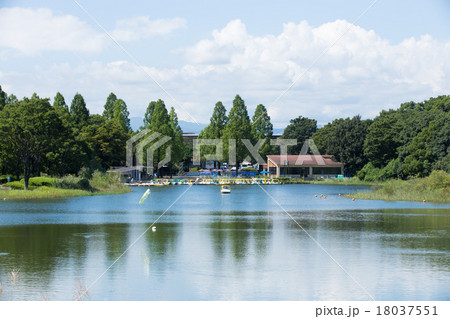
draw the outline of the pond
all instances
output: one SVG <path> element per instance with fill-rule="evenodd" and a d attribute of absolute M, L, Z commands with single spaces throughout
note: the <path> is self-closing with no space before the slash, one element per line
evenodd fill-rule
<path fill-rule="evenodd" d="M 0 300 L 74 300 L 81 296 L 88 300 L 372 300 L 450 300 L 450 205 L 415 202 L 353 201 L 338 194 L 369 190 L 362 186 L 295 185 L 233 186 L 230 194 L 221 194 L 219 186 L 154 186 L 149 197 L 141 205 L 137 203 L 147 188 L 134 188 L 132 193 L 120 195 L 85 197 L 50 200 L 0 201 L 0 281 L 2 288 Z M 88 287 L 88 296 L 81 294 Z"/>

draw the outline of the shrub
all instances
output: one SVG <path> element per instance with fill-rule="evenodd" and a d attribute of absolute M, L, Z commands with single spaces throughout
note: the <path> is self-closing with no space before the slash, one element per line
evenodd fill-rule
<path fill-rule="evenodd" d="M 52 186 L 54 183 L 54 179 L 49 177 L 31 177 L 29 180 L 29 186 L 34 186 L 38 187 L 43 186 Z M 24 183 L 24 179 L 21 179 L 20 181 L 23 185 Z"/>
<path fill-rule="evenodd" d="M 3 184 L 3 187 L 7 187 L 14 190 L 23 190 L 24 188 L 24 184 L 20 181 L 15 181 L 11 182 Z"/>
<path fill-rule="evenodd" d="M 190 172 L 198 172 L 199 168 L 198 170 L 198 167 L 192 167 L 194 168 L 190 168 L 189 171 Z"/>
<path fill-rule="evenodd" d="M 89 167 L 84 166 L 84 167 L 81 168 L 78 174 L 78 175 L 80 178 L 90 180 L 92 177 L 93 173 L 93 169 L 92 169 Z"/>
<path fill-rule="evenodd" d="M 113 188 L 118 184 L 117 181 L 116 175 L 101 172 L 97 170 L 93 173 L 93 175 L 90 184 L 92 188 L 100 190 L 104 190 Z"/>
<path fill-rule="evenodd" d="M 55 187 L 65 189 L 79 189 L 79 186 L 80 178 L 76 177 L 72 175 L 68 175 L 54 182 Z"/>
<path fill-rule="evenodd" d="M 248 167 L 240 169 L 240 171 L 257 171 L 255 168 L 251 167 Z"/>

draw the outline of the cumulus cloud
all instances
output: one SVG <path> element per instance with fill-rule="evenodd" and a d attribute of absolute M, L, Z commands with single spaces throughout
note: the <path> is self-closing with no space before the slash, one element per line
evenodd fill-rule
<path fill-rule="evenodd" d="M 146 15 L 132 18 L 120 20 L 116 22 L 116 27 L 112 32 L 112 36 L 119 41 L 134 41 L 155 36 L 165 35 L 169 34 L 178 29 L 186 27 L 187 23 L 185 19 L 180 18 L 151 20 Z"/>
<path fill-rule="evenodd" d="M 44 8 L 36 9 L 14 7 L 16 8 L 0 8 L 0 46 L 15 49 L 24 54 L 30 55 L 44 51 L 67 50 L 79 52 L 99 52 L 105 44 L 106 39 L 104 35 L 94 30 L 84 22 L 72 15 L 56 15 L 49 9 Z"/>
<path fill-rule="evenodd" d="M 400 103 L 411 100 L 419 101 L 450 92 L 450 41 L 440 41 L 428 35 L 407 39 L 394 45 L 371 30 L 367 30 L 343 20 L 339 20 L 318 26 L 312 26 L 305 21 L 298 23 L 285 23 L 280 33 L 257 36 L 250 34 L 242 21 L 235 19 L 219 30 L 213 30 L 209 36 L 180 51 L 186 62 L 179 67 L 165 68 L 147 65 L 140 67 L 128 61 L 94 62 L 84 62 L 80 65 L 58 65 L 51 69 L 29 74 L 6 73 L 0 74 L 0 82 L 9 84 L 12 89 L 23 84 L 25 79 L 33 79 L 33 85 L 42 85 L 42 91 L 38 88 L 32 89 L 42 93 L 52 90 L 51 96 L 61 88 L 61 80 L 74 92 L 85 92 L 87 101 L 92 100 L 93 111 L 100 111 L 109 92 L 113 91 L 127 102 L 132 116 L 142 116 L 149 101 L 163 98 L 168 106 L 175 106 L 182 120 L 191 120 L 189 114 L 201 122 L 208 122 L 215 102 L 222 100 L 229 111 L 235 94 L 240 94 L 252 113 L 257 104 L 261 103 L 269 107 L 269 113 L 276 127 L 284 127 L 291 119 L 301 115 L 316 119 L 321 125 L 338 117 L 345 117 L 360 114 L 365 118 L 375 117 L 382 108 L 398 107 Z M 181 108 L 154 83 L 148 73 L 181 103 Z M 124 34 L 122 39 L 137 39 L 133 32 L 149 21 L 143 23 L 139 22 L 130 34 Z M 348 29 L 349 31 L 318 60 L 315 59 Z M 295 85 L 279 99 L 280 95 L 295 81 Z M 151 36 L 150 30 L 145 36 Z"/>
<path fill-rule="evenodd" d="M 298 24 L 288 23 L 284 25 L 281 34 L 258 37 L 248 34 L 243 22 L 235 20 L 230 22 L 222 29 L 212 31 L 211 38 L 202 40 L 184 51 L 188 64 L 184 68 L 194 79 L 208 77 L 210 83 L 235 88 L 235 92 L 245 92 L 251 104 L 263 103 L 270 106 L 272 116 L 276 121 L 285 122 L 294 116 L 303 115 L 314 117 L 325 123 L 335 117 L 361 114 L 365 117 L 373 117 L 383 108 L 394 107 L 404 101 L 415 99 L 425 99 L 433 95 L 448 94 L 450 87 L 449 81 L 450 67 L 450 42 L 440 42 L 427 35 L 417 38 L 407 39 L 395 46 L 379 36 L 372 30 L 367 30 L 343 20 L 339 20 L 314 27 L 304 21 Z M 298 81 L 276 104 L 270 105 L 294 81 Z M 315 61 L 325 50 L 326 52 L 319 60 Z M 330 49 L 328 46 L 340 38 Z"/>

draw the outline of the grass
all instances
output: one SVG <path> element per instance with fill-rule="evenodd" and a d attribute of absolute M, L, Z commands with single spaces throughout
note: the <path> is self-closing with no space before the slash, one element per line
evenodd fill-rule
<path fill-rule="evenodd" d="M 381 200 L 394 201 L 421 201 L 443 203 L 450 203 L 450 174 L 440 171 L 434 171 L 428 177 L 422 178 L 417 178 L 404 181 L 405 180 L 390 180 L 375 184 L 372 192 L 351 194 L 347 195 L 347 197 L 353 197 L 359 199 Z"/>
<path fill-rule="evenodd" d="M 374 183 L 372 182 L 362 181 L 357 178 L 331 179 L 323 179 L 309 180 L 305 180 L 298 178 L 280 178 L 280 181 L 284 184 L 309 184 L 332 185 L 373 185 Z"/>
<path fill-rule="evenodd" d="M 61 178 L 48 178 L 36 177 L 30 179 L 30 189 L 26 191 L 22 189 L 24 184 L 18 181 L 4 184 L 0 189 L 0 200 L 15 200 L 38 199 L 43 199 L 86 196 L 120 194 L 129 192 L 132 190 L 127 186 L 117 182 L 117 177 L 109 174 L 99 172 L 95 172 L 90 180 L 85 179 L 73 176 L 68 176 Z"/>

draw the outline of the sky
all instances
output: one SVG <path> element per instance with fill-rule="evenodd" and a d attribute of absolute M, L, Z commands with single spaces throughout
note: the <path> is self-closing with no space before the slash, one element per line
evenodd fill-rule
<path fill-rule="evenodd" d="M 266 105 L 274 127 L 284 128 L 291 119 L 301 116 L 316 119 L 321 126 L 337 118 L 360 115 L 364 118 L 373 118 L 383 109 L 396 108 L 403 102 L 425 100 L 429 98 L 450 93 L 450 2 L 443 0 L 418 1 L 414 0 L 388 0 L 248 1 L 88 1 L 84 0 L 40 1 L 0 1 L 0 84 L 3 90 L 20 98 L 36 93 L 41 97 L 53 99 L 57 92 L 62 93 L 68 105 L 77 92 L 83 95 L 91 113 L 101 113 L 107 97 L 111 91 L 125 101 L 131 117 L 142 117 L 150 101 L 163 99 L 167 107 L 175 107 L 180 120 L 208 124 L 215 102 L 222 101 L 229 112 L 236 93 L 243 97 L 251 117 L 258 103 Z"/>

